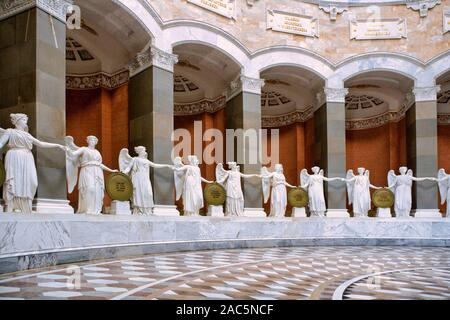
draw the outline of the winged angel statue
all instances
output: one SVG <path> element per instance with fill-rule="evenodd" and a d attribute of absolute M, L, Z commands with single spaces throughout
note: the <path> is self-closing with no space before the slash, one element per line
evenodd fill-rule
<path fill-rule="evenodd" d="M 323 185 L 324 181 L 330 182 L 331 181 L 342 181 L 342 178 L 328 178 L 324 176 L 324 171 L 316 166 L 312 168 L 313 175 L 308 174 L 307 169 L 303 169 L 300 174 L 300 179 L 302 188 L 307 189 L 309 198 L 309 208 L 312 216 L 324 217 L 326 210 L 326 206 L 324 194 L 324 187 Z"/>
<path fill-rule="evenodd" d="M 173 167 L 176 191 L 176 199 L 179 200 L 182 196 L 183 200 L 184 214 L 186 216 L 199 216 L 199 211 L 204 205 L 202 187 L 201 183 L 203 182 L 211 184 L 214 181 L 209 181 L 203 178 L 200 171 L 198 158 L 193 155 L 187 157 L 189 163 L 185 165 L 180 157 L 175 158 Z"/>
<path fill-rule="evenodd" d="M 347 173 L 347 179 L 343 180 L 347 182 L 347 187 L 349 202 L 349 204 L 353 204 L 353 210 L 355 217 L 368 217 L 368 213 L 371 207 L 371 201 L 370 188 L 377 189 L 383 189 L 380 187 L 376 187 L 370 183 L 370 172 L 364 168 L 358 168 L 358 175 L 354 175 L 353 170 L 349 170 Z"/>
<path fill-rule="evenodd" d="M 119 168 L 121 172 L 130 176 L 133 186 L 133 191 L 132 202 L 133 214 L 142 215 L 151 215 L 154 205 L 152 185 L 150 179 L 150 167 L 161 169 L 162 168 L 172 168 L 172 165 L 168 165 L 156 164 L 149 160 L 148 159 L 148 154 L 146 148 L 142 146 L 139 146 L 134 149 L 138 157 L 130 157 L 128 148 L 122 149 L 119 155 Z"/>
<path fill-rule="evenodd" d="M 65 151 L 65 147 L 61 145 L 57 144 L 42 142 L 31 135 L 28 131 L 28 116 L 24 114 L 11 114 L 10 119 L 15 128 L 5 129 L 0 128 L 0 150 L 7 144 L 8 148 L 5 159 L 5 166 L 6 176 L 3 188 L 3 196 L 6 206 L 6 212 L 13 212 L 32 213 L 32 202 L 35 196 L 38 185 L 37 173 L 34 158 L 32 152 L 33 146 L 49 149 L 52 148 L 59 148 Z"/>
<path fill-rule="evenodd" d="M 87 147 L 79 147 L 75 145 L 73 137 L 68 136 L 65 138 L 66 146 L 66 169 L 68 188 L 68 192 L 72 193 L 78 181 L 79 199 L 77 213 L 93 214 L 96 215 L 101 214 L 103 203 L 104 193 L 105 187 L 103 170 L 110 172 L 119 172 L 116 170 L 110 169 L 102 163 L 102 157 L 100 153 L 96 148 L 99 139 L 94 136 L 87 136 Z M 78 178 L 78 170 L 80 167 L 80 172 Z"/>
<path fill-rule="evenodd" d="M 286 187 L 292 188 L 296 188 L 296 187 L 287 183 L 283 171 L 283 166 L 280 164 L 275 164 L 275 171 L 271 173 L 265 166 L 261 170 L 262 186 L 264 198 L 264 203 L 268 202 L 270 196 L 271 200 L 270 213 L 270 217 L 284 217 L 286 212 L 287 202 L 287 192 Z"/>
<path fill-rule="evenodd" d="M 216 168 L 216 179 L 218 183 L 225 187 L 227 199 L 226 201 L 225 216 L 242 216 L 244 213 L 244 197 L 241 184 L 241 178 L 247 178 L 258 177 L 258 175 L 250 175 L 244 174 L 240 172 L 240 166 L 238 166 L 236 162 L 229 162 L 228 165 L 230 169 L 228 171 L 223 168 L 223 164 L 218 164 Z"/>
<path fill-rule="evenodd" d="M 413 171 L 404 166 L 399 168 L 400 175 L 396 175 L 394 170 L 390 170 L 388 174 L 388 187 L 394 192 L 395 196 L 395 209 L 396 217 L 409 217 L 412 206 L 412 186 L 414 181 L 418 182 L 428 180 L 436 180 L 433 178 L 417 178 L 413 176 Z"/>
<path fill-rule="evenodd" d="M 450 175 L 446 173 L 445 169 L 440 169 L 438 173 L 438 178 L 437 180 L 439 184 L 440 198 L 441 196 L 441 203 L 443 204 L 447 201 L 446 217 L 450 219 Z"/>

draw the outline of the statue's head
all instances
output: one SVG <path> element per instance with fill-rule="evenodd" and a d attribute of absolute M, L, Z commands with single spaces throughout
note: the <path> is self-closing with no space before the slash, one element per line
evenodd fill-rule
<path fill-rule="evenodd" d="M 139 147 L 135 147 L 134 149 L 137 155 L 138 154 L 140 156 L 145 156 L 147 155 L 146 148 L 147 147 L 141 146 L 137 146 Z"/>
<path fill-rule="evenodd" d="M 283 165 L 281 164 L 276 164 L 274 168 L 277 173 L 283 173 Z"/>
<path fill-rule="evenodd" d="M 403 166 L 399 168 L 399 172 L 403 175 L 405 175 L 406 174 L 408 169 L 406 168 L 408 167 Z"/>
<path fill-rule="evenodd" d="M 26 129 L 28 128 L 28 124 L 27 126 L 28 120 L 28 116 L 25 114 L 19 113 L 15 113 L 17 114 L 10 114 L 11 121 L 13 125 L 19 128 Z"/>
<path fill-rule="evenodd" d="M 197 166 L 199 164 L 199 160 L 198 160 L 197 156 L 193 155 L 189 156 L 188 155 L 188 160 L 191 165 Z"/>
<path fill-rule="evenodd" d="M 321 169 L 317 166 L 315 166 L 312 168 L 312 171 L 314 174 L 318 174 L 320 170 Z"/>
<path fill-rule="evenodd" d="M 178 156 L 179 157 L 175 157 L 173 160 L 173 163 L 176 165 L 181 165 L 182 163 L 182 158 Z"/>
<path fill-rule="evenodd" d="M 358 168 L 357 170 L 360 175 L 363 175 L 365 173 L 366 169 L 363 167 Z"/>
<path fill-rule="evenodd" d="M 93 147 L 95 147 L 98 143 L 98 138 L 94 136 L 90 135 L 92 136 L 88 136 L 86 140 L 88 145 L 88 146 Z"/>
<path fill-rule="evenodd" d="M 235 162 L 228 162 L 228 166 L 230 170 L 236 171 L 238 168 L 237 163 Z"/>

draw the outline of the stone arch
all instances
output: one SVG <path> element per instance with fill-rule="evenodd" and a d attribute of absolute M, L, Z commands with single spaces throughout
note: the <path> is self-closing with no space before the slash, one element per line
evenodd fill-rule
<path fill-rule="evenodd" d="M 333 66 L 329 61 L 319 55 L 307 50 L 294 47 L 280 46 L 262 49 L 256 52 L 252 55 L 252 69 L 251 73 L 256 77 L 263 71 L 276 66 L 287 66 L 287 65 L 309 70 L 321 78 L 325 80 L 331 77 L 334 71 Z"/>
<path fill-rule="evenodd" d="M 415 81 L 417 86 L 423 85 L 427 80 L 420 77 L 424 70 L 424 66 L 422 62 L 414 58 L 404 55 L 389 53 L 372 53 L 370 54 L 365 54 L 352 57 L 343 61 L 336 66 L 336 70 L 332 77 L 328 79 L 328 86 L 335 88 L 342 88 L 345 81 L 357 75 L 372 71 L 387 71 L 400 74 Z"/>

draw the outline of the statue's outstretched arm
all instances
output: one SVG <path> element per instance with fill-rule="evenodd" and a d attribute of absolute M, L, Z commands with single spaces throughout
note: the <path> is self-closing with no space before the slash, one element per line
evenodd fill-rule
<path fill-rule="evenodd" d="M 100 164 L 100 168 L 105 171 L 112 173 L 116 173 L 120 171 L 111 169 L 105 165 L 104 164 Z"/>
<path fill-rule="evenodd" d="M 151 167 L 159 169 L 167 168 L 171 169 L 173 167 L 172 165 L 164 164 L 157 164 L 151 161 L 149 161 Z"/>
<path fill-rule="evenodd" d="M 4 147 L 9 140 L 10 134 L 9 135 L 8 131 L 4 131 L 4 132 L 0 137 L 0 149 Z"/>
<path fill-rule="evenodd" d="M 37 146 L 38 147 L 46 149 L 58 148 L 64 151 L 66 151 L 66 147 L 62 145 L 58 144 L 44 142 L 37 139 L 33 137 L 33 144 Z"/>

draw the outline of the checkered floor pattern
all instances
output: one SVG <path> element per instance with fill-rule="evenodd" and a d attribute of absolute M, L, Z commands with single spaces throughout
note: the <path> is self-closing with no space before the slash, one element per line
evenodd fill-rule
<path fill-rule="evenodd" d="M 297 299 L 336 299 L 336 290 L 344 284 L 348 283 L 339 299 L 450 299 L 450 248 L 376 247 L 300 247 L 295 248 L 281 248 L 204 251 L 152 255 L 120 260 L 94 261 L 77 265 L 63 266 L 4 275 L 0 276 L 0 300 L 13 299 L 67 299 L 72 300 L 95 299 L 166 299 L 175 300 L 196 299 L 242 299 L 246 300 Z"/>

